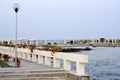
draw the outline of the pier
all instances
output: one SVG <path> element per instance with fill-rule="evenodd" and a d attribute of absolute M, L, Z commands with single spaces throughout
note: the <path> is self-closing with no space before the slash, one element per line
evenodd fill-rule
<path fill-rule="evenodd" d="M 19 48 L 17 49 L 18 51 L 18 55 L 17 53 L 18 58 L 20 58 L 22 60 L 27 61 L 33 63 L 40 64 L 40 66 L 46 66 L 51 67 L 50 70 L 52 67 L 52 71 L 54 71 L 54 74 L 50 73 L 52 72 L 48 70 L 50 68 L 46 68 L 46 70 L 41 68 L 43 70 L 45 70 L 43 72 L 47 70 L 49 74 L 46 73 L 46 75 L 43 73 L 39 74 L 39 77 L 36 77 L 39 79 L 29 79 L 32 80 L 43 80 L 38 78 L 41 77 L 39 78 L 44 77 L 46 76 L 52 78 L 50 77 L 55 78 L 53 77 L 61 75 L 64 76 L 64 79 L 62 79 L 59 77 L 58 77 L 55 79 L 43 79 L 46 80 L 89 80 L 89 76 L 86 74 L 85 73 L 85 65 L 88 61 L 88 57 L 87 55 L 83 55 L 71 54 L 61 52 L 57 52 L 54 54 L 50 51 L 45 51 L 35 50 L 32 52 L 31 53 L 30 49 L 26 48 Z M 9 55 L 11 57 L 15 57 L 14 48 L 12 47 L 6 47 L 0 46 L 0 53 Z M 71 62 L 75 62 L 76 64 L 76 71 L 74 72 L 71 71 Z M 63 64 L 63 68 L 62 69 L 64 70 L 62 74 L 58 72 L 60 71 L 59 70 L 61 70 L 61 60 Z M 32 74 L 28 72 L 31 71 L 32 70 L 29 70 L 29 67 L 28 69 L 29 71 L 23 71 L 24 72 L 28 73 L 26 74 L 31 74 L 32 76 Z M 20 75 L 19 69 L 16 73 L 16 74 Z M 5 72 L 0 73 L 0 74 L 4 75 L 5 74 L 1 74 L 4 73 Z M 19 80 L 19 79 L 14 79 L 15 80 Z M 38 70 L 36 71 L 40 71 L 42 70 Z M 32 73 L 36 73 L 38 72 L 34 72 Z M 34 78 L 36 76 L 35 74 Z M 20 79 L 21 80 L 22 80 L 24 79 Z M 57 68 L 58 70 L 56 70 Z M 21 76 L 23 76 L 22 74 Z M 42 75 L 44 76 L 41 76 Z"/>

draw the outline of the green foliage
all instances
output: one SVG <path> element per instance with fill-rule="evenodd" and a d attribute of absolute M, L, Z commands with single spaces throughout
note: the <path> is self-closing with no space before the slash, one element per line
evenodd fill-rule
<path fill-rule="evenodd" d="M 83 44 L 87 43 L 87 40 L 86 40 L 82 42 L 85 43 Z"/>
<path fill-rule="evenodd" d="M 43 48 L 43 50 L 50 51 L 60 51 L 61 49 L 61 47 L 53 45 L 44 45 Z"/>
<path fill-rule="evenodd" d="M 34 45 L 30 45 L 29 48 L 32 53 L 35 48 L 36 50 L 36 46 Z"/>
<path fill-rule="evenodd" d="M 4 62 L 0 60 L 0 67 L 11 67 L 11 66 Z"/>

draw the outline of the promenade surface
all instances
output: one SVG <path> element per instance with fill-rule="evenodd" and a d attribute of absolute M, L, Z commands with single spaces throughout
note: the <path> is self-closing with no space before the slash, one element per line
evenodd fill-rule
<path fill-rule="evenodd" d="M 37 71 L 50 70 L 60 70 L 62 69 L 55 68 L 41 64 L 38 64 L 36 63 L 23 60 L 21 60 L 21 66 L 19 67 L 13 67 L 1 68 L 0 66 L 0 72 L 10 72 L 14 71 L 12 72 L 25 71 Z M 7 63 L 10 64 L 8 65 L 14 66 L 15 64 L 16 63 L 11 61 Z"/>

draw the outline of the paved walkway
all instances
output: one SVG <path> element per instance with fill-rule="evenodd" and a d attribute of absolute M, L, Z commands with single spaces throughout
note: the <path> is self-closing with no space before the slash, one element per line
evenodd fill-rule
<path fill-rule="evenodd" d="M 17 68 L 15 67 L 14 67 L 0 68 L 0 72 L 8 72 L 15 71 L 13 72 L 22 71 L 35 71 L 48 70 L 59 70 L 61 69 L 51 67 L 49 66 L 44 65 L 35 63 L 22 60 L 21 61 L 21 66 Z M 13 65 L 11 66 L 15 65 L 15 62 L 10 61 L 8 64 Z"/>

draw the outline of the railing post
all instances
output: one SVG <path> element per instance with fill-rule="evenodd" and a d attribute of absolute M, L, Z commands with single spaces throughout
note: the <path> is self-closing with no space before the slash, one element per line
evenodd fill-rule
<path fill-rule="evenodd" d="M 39 55 L 38 56 L 38 62 L 39 64 L 43 64 L 43 56 Z"/>
<path fill-rule="evenodd" d="M 27 60 L 27 55 L 28 53 L 26 51 L 25 56 L 25 60 Z"/>
<path fill-rule="evenodd" d="M 22 52 L 22 59 L 24 59 L 24 54 L 26 53 Z"/>
<path fill-rule="evenodd" d="M 84 75 L 85 73 L 85 63 L 76 62 L 76 74 L 80 75 Z"/>
<path fill-rule="evenodd" d="M 14 57 L 15 57 L 14 48 L 11 48 L 11 56 Z"/>
<path fill-rule="evenodd" d="M 18 54 L 18 58 L 21 58 L 21 55 L 19 51 Z"/>
<path fill-rule="evenodd" d="M 8 53 L 7 52 L 7 50 L 5 46 L 4 48 L 4 54 Z"/>
<path fill-rule="evenodd" d="M 33 52 L 32 54 L 32 61 L 35 62 L 36 62 L 36 56 Z"/>
<path fill-rule="evenodd" d="M 24 52 L 22 52 L 22 59 L 25 59 L 26 57 L 26 53 Z"/>
<path fill-rule="evenodd" d="M 22 60 L 22 52 L 20 52 L 20 57 Z"/>
<path fill-rule="evenodd" d="M 45 65 L 51 66 L 51 58 L 46 56 L 45 57 Z"/>
<path fill-rule="evenodd" d="M 27 60 L 30 61 L 30 53 L 27 53 Z"/>
<path fill-rule="evenodd" d="M 60 59 L 58 58 L 54 58 L 53 66 L 56 67 L 60 68 Z"/>
<path fill-rule="evenodd" d="M 71 71 L 71 61 L 67 60 L 64 60 L 64 69 L 70 71 Z"/>
<path fill-rule="evenodd" d="M 12 52 L 11 50 L 12 49 L 9 49 L 10 53 L 10 57 Z"/>

